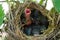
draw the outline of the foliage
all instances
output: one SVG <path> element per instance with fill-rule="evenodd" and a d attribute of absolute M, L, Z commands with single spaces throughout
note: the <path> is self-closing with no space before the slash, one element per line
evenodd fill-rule
<path fill-rule="evenodd" d="M 39 4 L 43 4 L 43 1 L 45 0 L 41 0 L 39 3 Z"/>
<path fill-rule="evenodd" d="M 3 9 L 1 3 L 0 5 L 0 26 L 3 22 L 4 16 L 4 11 L 1 9 Z"/>
<path fill-rule="evenodd" d="M 60 0 L 52 0 L 54 6 L 57 12 L 60 12 Z"/>

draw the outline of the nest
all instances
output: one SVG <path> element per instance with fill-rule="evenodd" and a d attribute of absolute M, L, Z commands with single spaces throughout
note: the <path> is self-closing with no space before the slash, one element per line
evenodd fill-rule
<path fill-rule="evenodd" d="M 23 4 L 19 4 L 18 6 L 18 10 L 17 8 L 15 9 L 12 8 L 12 9 L 8 15 L 7 14 L 8 19 L 7 26 L 7 31 L 6 31 L 9 35 L 8 36 L 8 40 L 46 40 L 44 39 L 50 40 L 51 37 L 51 40 L 54 36 L 54 34 L 55 36 L 58 31 L 57 25 L 58 26 L 57 22 L 58 14 L 55 13 L 53 14 L 48 11 L 42 6 L 33 2 L 26 2 Z M 47 30 L 45 30 L 43 34 L 38 36 L 28 36 L 26 35 L 20 30 L 22 26 L 25 26 L 20 24 L 23 24 L 21 22 L 21 18 L 20 18 L 25 8 L 29 6 L 31 9 L 33 8 L 38 10 L 43 13 L 41 14 L 47 17 L 49 21 L 49 25 Z M 17 10 L 16 11 L 16 9 L 17 9 Z M 53 11 L 54 11 L 54 10 L 53 9 Z M 57 15 L 57 16 L 56 17 L 56 15 Z"/>

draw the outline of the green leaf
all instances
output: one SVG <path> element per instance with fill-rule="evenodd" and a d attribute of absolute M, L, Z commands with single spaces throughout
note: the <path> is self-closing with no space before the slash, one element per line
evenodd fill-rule
<path fill-rule="evenodd" d="M 3 9 L 1 3 L 0 5 L 0 26 L 3 22 L 4 16 L 4 11 L 1 9 Z"/>
<path fill-rule="evenodd" d="M 53 2 L 53 4 L 57 12 L 60 12 L 60 0 L 52 0 Z"/>
<path fill-rule="evenodd" d="M 34 2 L 37 0 L 32 0 Z"/>
<path fill-rule="evenodd" d="M 44 0 L 41 0 L 39 3 L 39 4 L 43 4 Z"/>

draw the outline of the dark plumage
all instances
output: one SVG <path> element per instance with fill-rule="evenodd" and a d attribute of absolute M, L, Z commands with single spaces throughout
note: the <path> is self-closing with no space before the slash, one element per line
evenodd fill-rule
<path fill-rule="evenodd" d="M 26 35 L 31 35 L 38 34 L 42 34 L 44 32 L 40 32 L 47 29 L 49 24 L 48 19 L 47 17 L 43 16 L 41 12 L 35 9 L 34 9 L 32 10 L 31 11 L 31 15 L 30 16 L 32 20 L 32 23 L 31 24 L 26 26 L 26 24 L 23 30 Z"/>

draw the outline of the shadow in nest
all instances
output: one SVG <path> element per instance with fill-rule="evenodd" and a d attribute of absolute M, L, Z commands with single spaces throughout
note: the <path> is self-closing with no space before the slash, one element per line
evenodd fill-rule
<path fill-rule="evenodd" d="M 40 35 L 44 33 L 44 31 L 48 29 L 49 22 L 47 17 L 43 15 L 42 14 L 39 10 L 35 9 L 33 9 L 32 8 L 30 17 L 31 21 L 31 24 L 27 25 L 25 23 L 26 23 L 25 13 L 22 13 L 21 18 L 22 25 L 23 24 L 25 24 L 22 28 L 21 29 L 23 33 L 29 36 L 36 36 Z"/>

